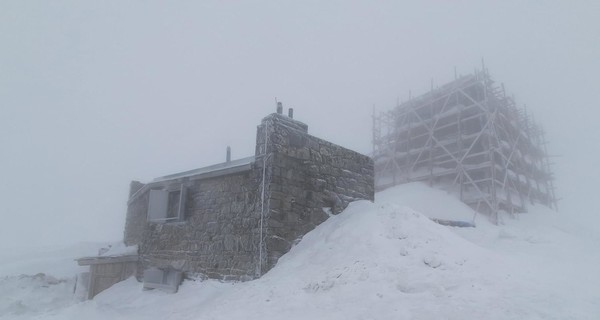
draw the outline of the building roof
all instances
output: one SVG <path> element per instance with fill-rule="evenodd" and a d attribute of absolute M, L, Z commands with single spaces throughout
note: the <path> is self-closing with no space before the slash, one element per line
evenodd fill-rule
<path fill-rule="evenodd" d="M 209 166 L 196 169 L 173 174 L 156 178 L 151 182 L 157 182 L 176 179 L 206 174 L 211 173 L 217 173 L 217 175 L 224 175 L 230 173 L 237 172 L 237 170 L 232 170 L 237 168 L 249 165 L 255 161 L 255 156 L 251 156 L 244 158 L 240 159 L 221 163 Z"/>
<path fill-rule="evenodd" d="M 250 157 L 242 158 L 237 160 L 229 161 L 209 166 L 196 169 L 159 177 L 146 184 L 140 189 L 130 196 L 128 203 L 130 203 L 138 197 L 143 194 L 152 187 L 159 186 L 164 182 L 180 179 L 187 178 L 194 180 L 204 179 L 209 178 L 231 174 L 248 170 L 250 170 L 252 165 L 256 159 L 255 155 Z"/>

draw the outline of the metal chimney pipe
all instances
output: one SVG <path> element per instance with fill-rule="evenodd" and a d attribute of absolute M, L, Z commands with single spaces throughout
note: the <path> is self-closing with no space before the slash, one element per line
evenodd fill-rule
<path fill-rule="evenodd" d="M 293 108 L 289 108 L 288 111 L 288 117 L 293 119 L 293 115 L 294 111 Z"/>
<path fill-rule="evenodd" d="M 230 162 L 231 160 L 231 150 L 230 146 L 227 146 L 226 151 L 226 162 Z"/>
<path fill-rule="evenodd" d="M 282 102 L 277 102 L 277 112 L 278 114 L 282 114 L 283 110 L 283 107 Z"/>

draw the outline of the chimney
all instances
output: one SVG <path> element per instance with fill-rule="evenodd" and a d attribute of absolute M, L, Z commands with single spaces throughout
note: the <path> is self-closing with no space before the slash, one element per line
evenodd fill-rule
<path fill-rule="evenodd" d="M 283 111 L 283 107 L 282 102 L 277 102 L 277 114 L 282 114 Z"/>
<path fill-rule="evenodd" d="M 293 108 L 289 108 L 288 111 L 288 117 L 292 119 L 293 119 L 293 112 L 294 112 Z"/>
<path fill-rule="evenodd" d="M 231 150 L 230 146 L 227 146 L 226 151 L 226 162 L 230 162 L 231 160 Z"/>

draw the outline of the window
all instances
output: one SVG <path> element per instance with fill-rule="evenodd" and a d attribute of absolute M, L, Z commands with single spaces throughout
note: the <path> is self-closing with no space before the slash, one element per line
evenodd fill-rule
<path fill-rule="evenodd" d="M 168 192 L 168 203 L 166 215 L 166 219 L 169 221 L 175 220 L 175 219 L 179 220 L 180 211 L 183 211 L 181 205 L 182 200 L 181 198 L 182 194 L 181 190 L 176 190 L 178 191 L 174 191 Z"/>
<path fill-rule="evenodd" d="M 161 289 L 161 290 L 173 293 L 177 292 L 178 287 L 182 280 L 182 274 L 180 271 L 170 270 L 166 270 L 155 268 L 150 268 L 144 271 L 144 289 Z"/>
<path fill-rule="evenodd" d="M 148 221 L 161 223 L 170 222 L 179 222 L 184 220 L 186 191 L 183 185 L 179 189 L 173 190 L 150 190 L 147 219 Z"/>

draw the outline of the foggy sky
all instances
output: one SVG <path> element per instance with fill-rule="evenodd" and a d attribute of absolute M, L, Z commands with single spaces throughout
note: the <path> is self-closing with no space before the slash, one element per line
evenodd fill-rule
<path fill-rule="evenodd" d="M 152 178 L 224 161 L 226 145 L 232 146 L 233 159 L 253 155 L 256 127 L 262 118 L 275 110 L 275 98 L 295 110 L 295 118 L 309 125 L 309 133 L 364 153 L 371 152 L 371 109 L 386 110 L 407 97 L 410 89 L 414 96 L 428 91 L 432 80 L 439 86 L 454 78 L 454 67 L 462 75 L 481 67 L 482 57 L 493 78 L 505 84 L 507 91 L 515 95 L 518 105 L 526 105 L 547 132 L 549 153 L 554 154 L 560 212 L 578 219 L 599 221 L 595 190 L 600 177 L 599 81 L 600 67 L 600 6 L 594 1 L 428 1 L 271 1 L 267 2 L 209 1 L 115 1 L 99 2 L 67 1 L 4 1 L 0 3 L 0 223 L 0 247 L 122 239 L 129 180 L 148 181 Z"/>

